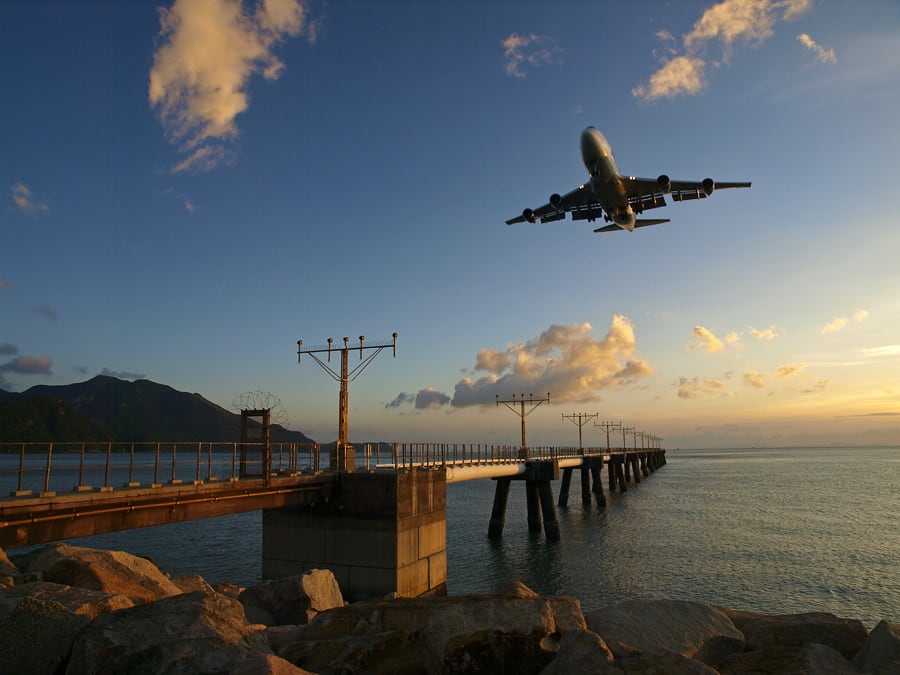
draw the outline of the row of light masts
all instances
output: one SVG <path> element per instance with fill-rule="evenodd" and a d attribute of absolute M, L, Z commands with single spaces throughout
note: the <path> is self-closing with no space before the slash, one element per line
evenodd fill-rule
<path fill-rule="evenodd" d="M 624 450 L 627 446 L 626 438 L 629 433 L 632 437 L 633 449 L 638 449 L 637 442 L 639 436 L 641 440 L 641 449 L 659 449 L 661 444 L 662 438 L 653 434 L 638 430 L 634 427 L 625 427 L 622 422 L 604 421 L 593 425 L 602 428 L 606 430 L 607 451 L 610 449 L 610 432 L 615 431 L 621 431 L 622 435 L 622 446 Z"/>

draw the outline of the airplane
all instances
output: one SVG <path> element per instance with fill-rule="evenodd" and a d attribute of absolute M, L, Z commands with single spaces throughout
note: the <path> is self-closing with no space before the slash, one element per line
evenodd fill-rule
<path fill-rule="evenodd" d="M 611 147 L 604 135 L 591 125 L 582 132 L 580 142 L 583 162 L 590 176 L 590 181 L 564 195 L 556 193 L 550 196 L 549 203 L 534 209 L 526 208 L 521 215 L 506 221 L 508 225 L 524 222 L 534 223 L 538 220 L 543 223 L 565 219 L 566 213 L 572 212 L 572 220 L 586 220 L 591 223 L 601 216 L 611 225 L 598 228 L 593 232 L 606 232 L 622 230 L 632 231 L 636 228 L 666 223 L 670 219 L 639 219 L 635 216 L 648 209 L 666 206 L 664 195 L 670 194 L 674 201 L 681 201 L 706 198 L 716 190 L 732 188 L 750 188 L 751 182 L 716 182 L 709 178 L 699 181 L 674 181 L 664 174 L 655 179 L 649 179 L 620 175 Z"/>

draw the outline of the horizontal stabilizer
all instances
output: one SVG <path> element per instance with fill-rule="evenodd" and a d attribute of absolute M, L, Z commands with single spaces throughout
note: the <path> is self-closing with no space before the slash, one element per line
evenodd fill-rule
<path fill-rule="evenodd" d="M 670 222 L 670 219 L 639 219 L 635 221 L 635 228 L 660 224 Z M 595 233 L 619 231 L 624 229 L 617 225 L 613 224 L 600 228 L 594 230 Z"/>

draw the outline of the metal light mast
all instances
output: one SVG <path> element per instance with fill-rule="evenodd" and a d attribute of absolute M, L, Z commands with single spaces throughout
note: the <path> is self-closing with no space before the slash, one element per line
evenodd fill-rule
<path fill-rule="evenodd" d="M 359 346 L 350 346 L 348 337 L 343 338 L 343 347 L 333 347 L 333 338 L 327 338 L 327 347 L 304 349 L 302 340 L 298 340 L 298 364 L 302 354 L 309 354 L 332 378 L 340 383 L 339 408 L 339 427 L 336 453 L 331 456 L 330 467 L 335 470 L 346 471 L 353 471 L 355 467 L 355 458 L 353 450 L 348 441 L 349 413 L 349 383 L 357 378 L 383 349 L 391 346 L 395 358 L 398 333 L 394 332 L 392 342 L 382 342 L 365 345 L 365 336 L 359 336 Z M 339 375 L 330 365 L 332 352 L 341 352 L 341 367 Z M 349 352 L 358 349 L 360 361 L 352 370 L 349 366 Z M 317 354 L 328 354 L 324 362 Z M 363 359 L 366 350 L 374 350 Z"/>
<path fill-rule="evenodd" d="M 567 415 L 562 413 L 562 420 L 569 419 L 579 427 L 579 449 L 583 451 L 582 434 L 582 428 L 589 421 L 598 417 L 598 413 L 591 414 L 585 413 L 578 413 Z"/>
<path fill-rule="evenodd" d="M 610 431 L 620 429 L 622 425 L 621 422 L 603 421 L 605 422 L 595 423 L 594 427 L 599 427 L 604 428 L 606 432 L 607 450 L 610 451 L 610 441 L 609 437 Z"/>
<path fill-rule="evenodd" d="M 524 458 L 527 458 L 526 430 L 525 419 L 531 412 L 543 403 L 550 401 L 550 393 L 548 392 L 547 397 L 542 399 L 534 399 L 531 392 L 527 400 L 522 393 L 521 398 L 517 399 L 514 393 L 511 400 L 500 400 L 499 395 L 495 395 L 497 406 L 503 404 L 515 413 L 521 417 L 521 451 Z M 525 408 L 525 402 L 530 403 L 531 407 L 526 413 Z M 519 410 L 514 407 L 518 404 Z"/>

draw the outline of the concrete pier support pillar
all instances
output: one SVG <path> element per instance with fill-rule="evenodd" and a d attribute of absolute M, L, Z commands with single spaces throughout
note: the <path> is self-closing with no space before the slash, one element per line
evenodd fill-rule
<path fill-rule="evenodd" d="M 511 480 L 507 478 L 501 478 L 496 480 L 496 485 L 492 513 L 489 527 L 488 536 L 495 539 L 500 538 L 504 527 L 505 517 L 507 506 Z"/>
<path fill-rule="evenodd" d="M 540 532 L 542 528 L 542 524 L 540 502 L 540 495 L 537 481 L 530 480 L 526 480 L 527 523 L 529 532 Z"/>
<path fill-rule="evenodd" d="M 624 462 L 624 458 L 623 460 L 615 463 L 615 473 L 618 481 L 620 492 L 623 493 L 627 492 L 627 487 L 624 475 L 624 470 L 623 466 Z"/>
<path fill-rule="evenodd" d="M 631 457 L 631 461 L 632 471 L 634 482 L 638 485 L 641 481 L 641 477 L 639 467 L 639 459 L 637 455 Z"/>
<path fill-rule="evenodd" d="M 330 569 L 335 575 L 345 598 L 351 601 L 395 592 L 404 597 L 446 593 L 446 475 L 444 470 L 420 469 L 409 471 L 366 473 L 341 473 L 329 498 L 306 506 L 263 511 L 262 574 L 267 579 L 298 575 L 315 568 Z"/>
<path fill-rule="evenodd" d="M 581 477 L 582 504 L 588 507 L 591 503 L 591 469 L 583 466 L 580 471 Z"/>
<path fill-rule="evenodd" d="M 569 492 L 573 469 L 571 466 L 563 470 L 560 492 L 558 500 L 558 506 L 562 507 L 566 507 L 568 503 Z"/>
<path fill-rule="evenodd" d="M 631 455 L 626 455 L 623 461 L 624 477 L 626 482 L 632 482 L 631 469 Z"/>
<path fill-rule="evenodd" d="M 547 541 L 558 541 L 560 538 L 560 531 L 553 500 L 551 482 L 547 480 L 537 482 L 541 507 L 544 523 L 544 530 Z"/>
<path fill-rule="evenodd" d="M 608 475 L 609 491 L 611 495 L 616 491 L 617 485 L 617 479 L 615 469 L 615 460 L 611 458 L 611 460 L 607 466 L 608 470 Z"/>
<path fill-rule="evenodd" d="M 644 477 L 649 477 L 649 471 L 647 467 L 647 453 L 641 454 L 640 463 L 641 471 Z"/>
<path fill-rule="evenodd" d="M 591 472 L 593 484 L 593 491 L 596 497 L 598 506 L 602 507 L 606 507 L 606 500 L 603 492 L 601 476 L 602 476 L 602 461 L 595 466 L 591 468 Z"/>

